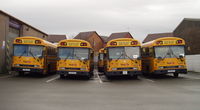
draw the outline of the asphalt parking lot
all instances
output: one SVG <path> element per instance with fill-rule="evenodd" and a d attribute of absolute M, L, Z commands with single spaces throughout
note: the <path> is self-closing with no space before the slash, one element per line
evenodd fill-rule
<path fill-rule="evenodd" d="M 194 73 L 190 72 L 186 75 L 182 75 L 178 78 L 174 78 L 172 75 L 152 77 L 147 77 L 141 76 L 137 79 L 133 79 L 125 77 L 121 78 L 116 78 L 109 80 L 103 75 L 95 71 L 95 75 L 91 80 L 87 80 L 80 78 L 74 78 L 60 79 L 58 74 L 41 77 L 30 75 L 26 75 L 22 77 L 13 75 L 4 75 L 0 76 L 0 110 L 64 110 L 103 110 L 146 110 L 199 110 L 200 104 L 200 73 Z"/>

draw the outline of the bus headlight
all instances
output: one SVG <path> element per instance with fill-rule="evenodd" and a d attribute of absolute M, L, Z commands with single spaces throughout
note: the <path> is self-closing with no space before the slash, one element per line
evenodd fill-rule
<path fill-rule="evenodd" d="M 183 65 L 179 65 L 178 68 L 184 68 L 184 66 Z"/>
<path fill-rule="evenodd" d="M 61 67 L 58 69 L 62 70 L 65 70 L 65 67 Z"/>
<path fill-rule="evenodd" d="M 117 68 L 112 68 L 112 70 L 117 70 Z"/>
<path fill-rule="evenodd" d="M 38 65 L 34 65 L 34 67 L 41 67 Z"/>
<path fill-rule="evenodd" d="M 134 66 L 133 70 L 137 70 L 139 68 L 135 67 Z"/>
<path fill-rule="evenodd" d="M 162 66 L 157 67 L 160 69 L 161 69 L 165 68 Z"/>
<path fill-rule="evenodd" d="M 20 66 L 20 64 L 16 64 L 13 66 Z"/>
<path fill-rule="evenodd" d="M 86 68 L 80 68 L 80 70 L 86 70 Z"/>

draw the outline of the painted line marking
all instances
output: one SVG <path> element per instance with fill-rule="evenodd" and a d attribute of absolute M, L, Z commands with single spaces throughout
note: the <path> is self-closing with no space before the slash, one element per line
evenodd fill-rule
<path fill-rule="evenodd" d="M 59 79 L 59 75 L 57 76 L 52 78 L 46 81 L 46 83 L 48 83 L 55 80 Z"/>
<path fill-rule="evenodd" d="M 99 83 L 101 83 L 102 85 L 103 82 L 100 77 L 97 71 L 94 72 L 97 74 L 97 79 L 98 77 Z"/>
<path fill-rule="evenodd" d="M 144 80 L 150 82 L 154 82 L 152 83 L 156 82 L 153 80 L 141 77 L 139 77 L 139 79 Z"/>
<path fill-rule="evenodd" d="M 12 77 L 12 75 L 8 75 L 0 77 L 0 79 Z"/>
<path fill-rule="evenodd" d="M 191 79 L 200 80 L 200 78 L 191 76 L 183 76 L 186 78 Z"/>

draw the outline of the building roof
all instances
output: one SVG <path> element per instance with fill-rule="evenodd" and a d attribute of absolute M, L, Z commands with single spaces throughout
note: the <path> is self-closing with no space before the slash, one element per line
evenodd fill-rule
<path fill-rule="evenodd" d="M 108 36 L 100 36 L 104 43 L 106 43 L 106 42 L 108 38 Z"/>
<path fill-rule="evenodd" d="M 80 32 L 76 37 L 75 35 L 74 39 L 81 39 L 86 40 L 94 34 L 96 33 L 98 35 L 96 31 L 89 31 L 87 32 Z"/>
<path fill-rule="evenodd" d="M 174 33 L 178 32 L 187 28 L 188 30 L 189 26 L 191 28 L 196 27 L 200 27 L 200 19 L 194 18 L 184 18 L 180 24 L 178 25 L 174 31 Z"/>
<path fill-rule="evenodd" d="M 12 16 L 9 14 L 1 10 L 0 9 L 0 13 L 4 14 L 4 15 L 8 16 L 14 20 L 18 21 L 19 23 L 24 24 L 32 28 L 37 31 L 46 35 L 48 35 L 48 34 L 30 25 L 24 22 L 13 16 Z"/>
<path fill-rule="evenodd" d="M 154 40 L 158 38 L 167 37 L 173 37 L 174 36 L 173 33 L 169 32 L 167 33 L 160 33 L 148 34 L 146 38 L 144 39 L 142 43 L 144 43 Z"/>
<path fill-rule="evenodd" d="M 107 39 L 106 42 L 110 41 L 110 40 L 118 38 L 126 38 L 127 35 L 133 38 L 131 34 L 128 32 L 120 32 L 116 33 L 112 33 Z"/>
<path fill-rule="evenodd" d="M 47 36 L 49 37 L 47 39 L 48 41 L 53 43 L 58 42 L 61 40 L 62 40 L 66 39 L 66 35 L 56 35 L 52 34 Z"/>

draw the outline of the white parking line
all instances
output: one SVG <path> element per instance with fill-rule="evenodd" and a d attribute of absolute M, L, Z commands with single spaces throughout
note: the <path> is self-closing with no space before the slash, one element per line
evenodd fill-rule
<path fill-rule="evenodd" d="M 55 80 L 59 79 L 59 75 L 57 76 L 52 78 L 46 81 L 46 83 L 48 83 Z"/>
<path fill-rule="evenodd" d="M 186 78 L 191 79 L 200 80 L 200 78 L 198 77 L 189 76 L 185 76 Z"/>
<path fill-rule="evenodd" d="M 0 77 L 0 79 L 12 77 L 12 75 L 8 75 Z"/>
<path fill-rule="evenodd" d="M 141 77 L 138 77 L 142 80 L 144 80 L 150 82 L 154 82 L 152 83 L 156 82 L 153 80 Z"/>
<path fill-rule="evenodd" d="M 98 77 L 99 83 L 101 83 L 102 85 L 103 82 L 100 77 L 97 71 L 94 72 L 97 74 L 97 79 Z"/>

